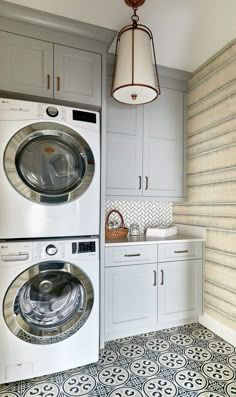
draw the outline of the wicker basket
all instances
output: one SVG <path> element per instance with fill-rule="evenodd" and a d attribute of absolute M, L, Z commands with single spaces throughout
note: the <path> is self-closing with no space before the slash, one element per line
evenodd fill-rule
<path fill-rule="evenodd" d="M 111 210 L 107 215 L 106 219 L 105 228 L 105 235 L 106 239 L 122 239 L 126 238 L 129 230 L 127 227 L 125 227 L 123 218 L 120 212 L 116 210 Z M 111 229 L 109 227 L 109 218 L 112 213 L 116 212 L 120 217 L 121 221 L 120 227 Z"/>

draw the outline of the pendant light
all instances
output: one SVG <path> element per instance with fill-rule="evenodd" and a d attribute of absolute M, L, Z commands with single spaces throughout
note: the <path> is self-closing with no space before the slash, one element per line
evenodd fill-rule
<path fill-rule="evenodd" d="M 138 24 L 139 18 L 137 14 L 138 7 L 142 6 L 145 0 L 124 0 L 127 5 L 133 8 L 134 13 L 131 19 L 133 24 L 126 26 L 120 30 L 117 37 L 115 59 L 112 84 L 112 96 L 118 101 L 123 103 L 136 105 L 150 102 L 156 99 L 160 93 L 160 87 L 157 68 L 153 37 L 152 33 L 149 28 L 142 24 Z"/>

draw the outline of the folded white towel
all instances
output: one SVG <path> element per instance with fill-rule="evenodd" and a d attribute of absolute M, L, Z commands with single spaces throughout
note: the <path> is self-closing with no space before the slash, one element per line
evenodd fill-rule
<path fill-rule="evenodd" d="M 177 226 L 173 225 L 171 226 L 161 226 L 154 228 L 147 228 L 146 231 L 146 236 L 149 237 L 166 237 L 171 236 L 177 234 Z"/>

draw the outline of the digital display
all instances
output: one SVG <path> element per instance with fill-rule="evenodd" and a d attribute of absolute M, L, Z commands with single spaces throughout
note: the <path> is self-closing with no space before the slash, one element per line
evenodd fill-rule
<path fill-rule="evenodd" d="M 77 110 L 73 110 L 73 120 L 86 122 L 96 124 L 96 114 L 94 113 L 86 112 Z"/>

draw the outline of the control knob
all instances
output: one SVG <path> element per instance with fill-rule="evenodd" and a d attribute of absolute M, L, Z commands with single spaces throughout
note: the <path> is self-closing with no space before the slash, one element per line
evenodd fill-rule
<path fill-rule="evenodd" d="M 47 246 L 46 249 L 46 253 L 51 256 L 55 255 L 58 251 L 57 247 L 51 244 Z"/>

